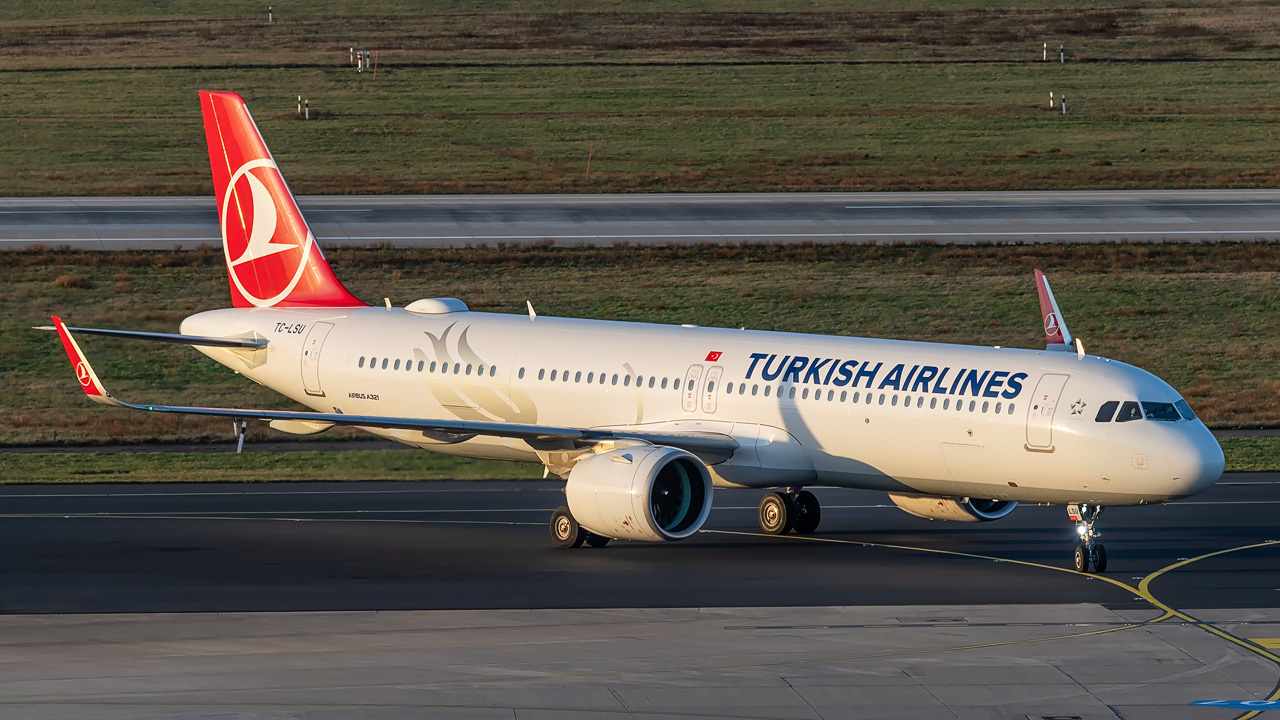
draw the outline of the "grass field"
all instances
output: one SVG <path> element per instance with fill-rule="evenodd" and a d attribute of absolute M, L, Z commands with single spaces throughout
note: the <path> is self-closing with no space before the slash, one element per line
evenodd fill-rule
<path fill-rule="evenodd" d="M 277 5 L 278 21 L 268 26 L 259 3 L 62 2 L 8 3 L 0 11 L 0 195 L 210 193 L 196 89 L 231 89 L 244 94 L 295 190 L 304 193 L 433 192 L 518 192 L 1270 186 L 1280 181 L 1273 68 L 1280 59 L 1280 15 L 1267 3 L 1199 1 L 1168 3 L 1073 2 L 1050 8 L 1034 3 L 908 2 L 890 12 L 870 3 L 768 1 L 744 13 L 733 3 L 440 3 L 429 14 L 407 0 L 366 12 L 329 0 L 297 9 Z M 379 72 L 359 74 L 348 64 L 351 46 L 379 50 Z M 1070 63 L 1038 62 L 1043 42 L 1067 45 Z M 1048 109 L 1048 92 L 1069 97 L 1067 117 Z M 298 95 L 310 98 L 313 121 L 295 118 Z M 592 177 L 584 177 L 589 147 L 593 148 Z"/>
<path fill-rule="evenodd" d="M 1235 427 L 1280 424 L 1280 341 L 1273 328 L 1280 311 L 1280 244 L 1154 245 L 954 247 L 928 245 L 560 248 L 538 247 L 445 250 L 347 249 L 327 253 L 340 277 L 358 296 L 404 304 L 420 297 L 454 296 L 476 310 L 521 313 L 528 298 L 541 314 L 999 345 L 1033 348 L 1043 343 L 1031 268 L 1047 270 L 1070 324 L 1090 352 L 1140 365 L 1174 384 L 1210 426 Z M 0 426 L 0 445 L 224 441 L 231 435 L 228 422 L 137 413 L 93 405 L 82 398 L 54 334 L 28 330 L 57 313 L 74 325 L 174 332 L 185 315 L 227 304 L 226 276 L 220 251 L 209 249 L 175 252 L 17 252 L 0 254 L 0 411 L 9 421 Z M 276 394 L 236 376 L 190 349 L 85 337 L 83 343 L 109 387 L 126 399 L 146 402 L 288 408 Z M 282 436 L 255 426 L 252 437 Z"/>

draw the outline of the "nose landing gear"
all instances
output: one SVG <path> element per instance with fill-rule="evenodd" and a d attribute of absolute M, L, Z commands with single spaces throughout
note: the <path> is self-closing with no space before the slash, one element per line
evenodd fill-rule
<path fill-rule="evenodd" d="M 1079 539 L 1074 552 L 1074 567 L 1077 572 L 1090 572 L 1090 565 L 1095 573 L 1105 573 L 1107 566 L 1107 553 L 1104 545 L 1094 541 L 1102 535 L 1094 528 L 1104 509 L 1100 506 L 1085 504 L 1069 504 L 1067 508 L 1068 516 L 1075 524 Z"/>

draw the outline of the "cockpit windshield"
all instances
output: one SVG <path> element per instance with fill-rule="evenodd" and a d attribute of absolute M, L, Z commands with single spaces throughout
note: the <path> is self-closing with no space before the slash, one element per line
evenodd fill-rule
<path fill-rule="evenodd" d="M 1158 421 L 1179 421 L 1181 418 L 1173 403 L 1145 401 L 1141 401 L 1146 419 Z"/>
<path fill-rule="evenodd" d="M 1181 414 L 1184 419 L 1188 420 L 1192 420 L 1196 419 L 1196 416 L 1187 402 L 1183 399 L 1180 399 L 1173 404 Z"/>
<path fill-rule="evenodd" d="M 1111 422 L 1126 422 L 1145 419 L 1154 421 L 1173 422 L 1181 420 L 1193 420 L 1197 418 L 1185 400 L 1180 399 L 1173 403 L 1153 401 L 1108 401 L 1101 404 L 1095 418 L 1096 422 L 1104 423 Z"/>

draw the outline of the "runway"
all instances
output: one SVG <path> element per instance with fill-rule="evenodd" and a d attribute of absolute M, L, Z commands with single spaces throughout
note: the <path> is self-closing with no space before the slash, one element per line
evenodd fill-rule
<path fill-rule="evenodd" d="M 1141 578 L 1186 559 L 1233 549 L 1162 574 L 1151 596 L 1176 608 L 1280 607 L 1280 544 L 1232 550 L 1279 539 L 1280 474 L 1239 474 L 1189 501 L 1148 507 L 1108 509 L 1101 528 L 1111 557 L 1110 582 L 1069 572 L 1072 530 L 1061 507 L 1021 507 L 1006 519 L 981 525 L 933 522 L 907 516 L 878 493 L 823 488 L 824 524 L 813 538 L 763 536 L 755 523 L 759 491 L 720 490 L 705 530 L 686 542 L 667 544 L 613 543 L 605 549 L 552 549 L 546 528 L 551 510 L 565 501 L 558 482 L 29 486 L 0 488 L 0 613 L 89 613 L 685 607 L 1095 603 L 1118 609 L 1151 608 L 1151 600 L 1135 590 Z"/>
<path fill-rule="evenodd" d="M 298 198 L 300 207 L 324 247 L 365 246 L 384 242 L 407 247 L 444 247 L 551 242 L 562 245 L 834 242 L 877 243 L 929 241 L 948 244 L 1142 241 L 1217 242 L 1280 239 L 1280 190 L 1181 190 L 1173 191 L 1121 191 L 571 195 L 458 196 L 315 196 Z M 221 243 L 215 202 L 209 197 L 0 198 L 0 249 L 21 249 L 34 244 L 101 250 L 189 247 Z"/>
<path fill-rule="evenodd" d="M 825 523 L 814 538 L 763 537 L 754 526 L 756 491 L 719 491 L 706 531 L 677 544 L 613 543 L 605 549 L 552 550 L 545 521 L 562 496 L 555 482 L 0 486 L 0 715 L 21 720 L 208 717 L 301 718 L 611 719 L 724 718 L 831 720 L 860 718 L 1054 718 L 1154 720 L 1251 718 L 1250 704 L 1280 700 L 1280 547 L 1273 518 L 1280 501 L 1280 474 L 1239 474 L 1190 501 L 1165 506 L 1108 509 L 1104 531 L 1113 561 L 1105 577 L 1067 571 L 1070 531 L 1061 508 L 1023 507 L 1000 522 L 978 525 L 939 524 L 906 516 L 875 493 L 821 489 Z"/>

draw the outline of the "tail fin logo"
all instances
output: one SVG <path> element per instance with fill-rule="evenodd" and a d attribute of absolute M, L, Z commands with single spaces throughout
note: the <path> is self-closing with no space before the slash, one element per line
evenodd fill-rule
<path fill-rule="evenodd" d="M 92 377 L 89 369 L 85 362 L 81 361 L 77 363 L 75 370 L 79 383 L 84 387 L 89 387 L 92 383 Z"/>
<path fill-rule="evenodd" d="M 244 298 L 255 306 L 270 307 L 289 296 L 303 276 L 315 238 L 290 206 L 281 209 L 278 197 L 286 186 L 274 161 L 269 158 L 258 158 L 247 161 L 231 175 L 223 200 L 220 217 L 223 236 L 223 248 L 231 280 Z"/>
<path fill-rule="evenodd" d="M 1047 337 L 1052 338 L 1058 337 L 1060 340 L 1061 336 L 1059 329 L 1059 322 L 1056 313 L 1050 312 L 1044 317 L 1044 329 Z"/>

